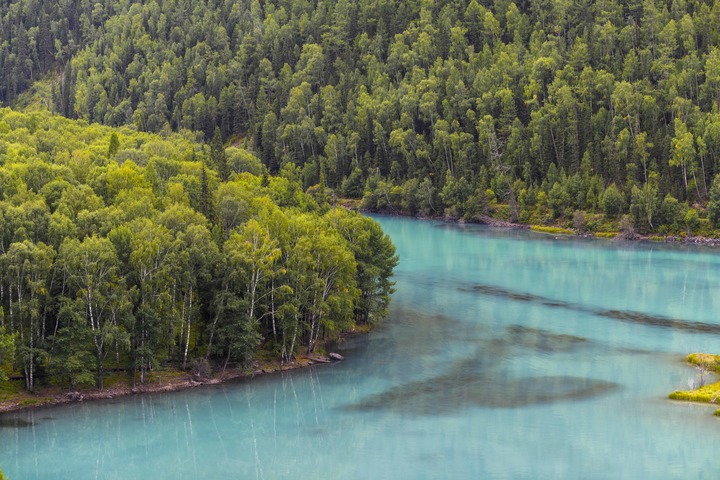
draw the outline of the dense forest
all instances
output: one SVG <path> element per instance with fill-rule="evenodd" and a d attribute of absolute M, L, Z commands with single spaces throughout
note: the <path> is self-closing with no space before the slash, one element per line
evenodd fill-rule
<path fill-rule="evenodd" d="M 330 206 L 336 195 L 361 200 L 366 209 L 476 221 L 489 217 L 600 232 L 619 229 L 664 234 L 715 234 L 720 218 L 720 2 L 699 0 L 470 0 L 257 0 L 169 1 L 9 0 L 0 3 L 0 101 L 10 108 L 0 111 L 0 290 L 1 318 L 0 359 L 22 371 L 30 390 L 37 374 L 75 383 L 93 378 L 101 386 L 104 368 L 135 369 L 142 376 L 155 365 L 170 361 L 183 365 L 201 358 L 248 362 L 260 342 L 287 360 L 302 346 L 312 350 L 320 338 L 381 316 L 386 309 L 395 259 L 391 243 L 371 220 Z"/>
<path fill-rule="evenodd" d="M 240 148 L 199 144 L 192 135 L 171 134 L 163 137 L 126 128 L 112 128 L 39 112 L 22 113 L 0 108 L 0 368 L 0 376 L 21 372 L 28 390 L 34 390 L 38 377 L 71 387 L 88 382 L 102 388 L 106 369 L 134 372 L 142 383 L 148 371 L 167 363 L 186 368 L 209 359 L 224 369 L 229 362 L 244 365 L 254 360 L 258 347 L 287 362 L 302 348 L 312 352 L 319 342 L 359 325 L 373 323 L 385 313 L 392 287 L 389 278 L 397 261 L 392 244 L 376 222 L 349 210 L 330 207 L 328 194 L 321 186 L 307 193 L 302 190 L 297 169 L 290 163 L 273 178 L 263 173 L 259 160 Z"/>
<path fill-rule="evenodd" d="M 639 230 L 673 232 L 712 227 L 720 218 L 720 180 L 712 187 L 720 162 L 720 3 L 701 0 L 541 0 L 521 1 L 399 0 L 137 1 L 112 2 L 11 0 L 0 5 L 0 68 L 7 73 L 0 81 L 0 102 L 21 103 L 21 93 L 41 80 L 44 104 L 61 114 L 113 126 L 133 124 L 144 132 L 198 130 L 210 141 L 218 130 L 221 141 L 241 141 L 273 174 L 289 163 L 296 165 L 304 188 L 323 183 L 346 197 L 364 198 L 366 208 L 470 219 L 486 214 L 533 223 L 572 222 L 580 228 L 612 228 L 623 215 Z"/>

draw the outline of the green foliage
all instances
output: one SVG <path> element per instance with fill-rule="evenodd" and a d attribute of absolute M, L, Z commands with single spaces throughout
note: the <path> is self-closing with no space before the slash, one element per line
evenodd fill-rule
<path fill-rule="evenodd" d="M 605 214 L 612 218 L 617 217 L 624 212 L 626 203 L 624 197 L 615 184 L 613 182 L 605 191 L 602 195 L 600 202 L 603 210 Z"/>
<path fill-rule="evenodd" d="M 630 211 L 633 217 L 634 225 L 644 230 L 650 231 L 654 230 L 653 221 L 659 209 L 660 205 L 657 186 L 652 181 L 647 183 L 641 188 L 637 186 L 633 186 L 631 194 L 631 200 Z"/>
<path fill-rule="evenodd" d="M 67 388 L 93 384 L 102 389 L 108 368 L 137 372 L 141 382 L 168 362 L 185 367 L 201 356 L 246 367 L 251 364 L 260 343 L 274 344 L 287 361 L 303 346 L 312 351 L 319 343 L 359 324 L 378 321 L 386 312 L 392 287 L 390 278 L 397 261 L 392 244 L 374 220 L 328 206 L 323 172 L 314 196 L 302 191 L 299 168 L 287 163 L 280 177 L 270 177 L 254 155 L 235 146 L 224 148 L 217 134 L 208 150 L 191 135 L 169 134 L 163 137 L 123 128 L 117 129 L 58 117 L 0 109 L 0 144 L 4 151 L 0 168 L 0 288 L 3 292 L 0 316 L 0 374 L 4 377 L 13 363 L 25 379 L 26 389 L 33 390 L 39 372 L 48 374 L 49 381 Z M 108 137 L 119 149 L 108 158 Z M 229 169 L 222 176 L 207 164 Z M 391 200 L 399 202 L 399 196 L 390 191 Z"/>
<path fill-rule="evenodd" d="M 680 391 L 673 392 L 667 397 L 673 400 L 679 400 L 706 403 L 714 403 L 715 399 L 720 398 L 720 382 L 709 384 L 694 390 Z"/>
<path fill-rule="evenodd" d="M 15 340 L 14 336 L 8 333 L 4 327 L 0 327 L 0 381 L 5 381 L 8 379 L 7 370 L 11 363 L 12 357 L 15 350 Z M 0 319 L 2 316 L 2 310 L 0 307 Z"/>
<path fill-rule="evenodd" d="M 688 355 L 687 359 L 688 363 L 698 366 L 708 366 L 709 368 L 717 373 L 720 373 L 720 355 L 716 355 L 703 353 L 693 353 Z"/>
<path fill-rule="evenodd" d="M 693 232 L 695 232 L 699 226 L 700 223 L 698 211 L 693 208 L 687 210 L 687 212 L 684 217 L 684 222 L 686 230 L 688 236 L 693 235 Z"/>
<path fill-rule="evenodd" d="M 687 362 L 698 368 L 699 386 L 692 390 L 672 392 L 669 396 L 670 399 L 706 403 L 715 403 L 720 396 L 720 382 L 704 385 L 708 372 L 720 373 L 720 355 L 716 355 L 701 353 L 695 353 L 688 355 Z"/>
<path fill-rule="evenodd" d="M 703 205 L 712 195 L 709 180 L 720 173 L 720 37 L 712 26 L 719 16 L 716 4 L 693 0 L 670 6 L 626 1 L 572 5 L 523 2 L 388 1 L 251 2 L 244 10 L 232 2 L 170 2 L 80 3 L 67 8 L 63 3 L 11 0 L 0 5 L 0 63 L 5 74 L 0 79 L 0 101 L 37 110 L 48 104 L 62 115 L 113 126 L 128 125 L 168 137 L 173 132 L 209 141 L 209 146 L 192 151 L 213 169 L 216 178 L 204 180 L 187 172 L 175 172 L 193 208 L 213 218 L 208 181 L 224 181 L 245 172 L 258 176 L 296 166 L 304 189 L 321 184 L 320 206 L 330 190 L 352 198 L 366 197 L 366 208 L 419 215 L 472 219 L 488 213 L 531 222 L 569 222 L 577 209 L 592 214 L 601 210 L 614 221 L 630 212 L 640 230 L 685 228 L 682 219 L 667 223 L 646 186 L 656 174 L 656 198 Z M 168 156 L 131 140 L 132 134 L 117 131 L 83 157 L 70 151 L 61 163 L 79 182 L 99 154 L 121 166 L 129 160 L 142 169 Z M 19 179 L 32 191 L 52 177 L 29 167 L 0 180 L 2 194 L 13 196 Z M 78 236 L 110 227 L 107 210 L 84 219 Z M 37 154 L 46 160 L 54 154 L 57 131 L 41 131 Z M 149 169 L 143 173 L 153 189 L 166 171 Z M 100 190 L 105 179 L 93 176 L 93 188 L 105 203 L 117 203 Z M 40 119 L 36 116 L 19 135 L 36 135 Z M 8 118 L 0 129 L 18 129 Z M 9 156 L 28 151 L 26 147 L 8 151 Z M 536 192 L 521 200 L 521 190 Z M 484 192 L 492 188 L 497 204 Z M 67 227 L 59 218 L 53 228 Z"/>
<path fill-rule="evenodd" d="M 118 151 L 120 146 L 117 134 L 113 132 L 110 137 L 110 139 L 108 149 L 108 155 L 107 153 L 108 158 L 112 158 L 116 155 Z"/>
<path fill-rule="evenodd" d="M 678 227 L 684 220 L 686 213 L 687 207 L 685 204 L 681 204 L 678 200 L 671 195 L 667 194 L 660 205 L 660 209 L 658 213 L 660 223 L 667 226 L 672 230 L 676 230 Z"/>
<path fill-rule="evenodd" d="M 709 218 L 715 228 L 720 227 L 720 173 L 713 178 L 712 186 L 710 192 L 710 198 L 708 204 L 708 208 Z"/>
<path fill-rule="evenodd" d="M 552 227 L 536 225 L 531 226 L 531 230 L 544 233 L 557 234 L 571 234 L 576 233 L 569 229 L 557 227 Z"/>

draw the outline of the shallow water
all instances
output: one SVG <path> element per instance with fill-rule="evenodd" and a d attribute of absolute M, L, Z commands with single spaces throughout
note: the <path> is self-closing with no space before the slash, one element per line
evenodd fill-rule
<path fill-rule="evenodd" d="M 0 466 L 12 480 L 73 478 L 260 479 L 320 478 L 325 479 L 557 479 L 718 478 L 717 456 L 720 451 L 720 422 L 711 415 L 714 408 L 666 401 L 667 393 L 697 380 L 694 370 L 682 363 L 683 356 L 694 351 L 720 352 L 720 250 L 568 239 L 530 233 L 398 218 L 377 217 L 398 247 L 397 289 L 387 324 L 368 336 L 352 338 L 340 347 L 347 361 L 215 387 L 51 408 L 0 416 Z"/>

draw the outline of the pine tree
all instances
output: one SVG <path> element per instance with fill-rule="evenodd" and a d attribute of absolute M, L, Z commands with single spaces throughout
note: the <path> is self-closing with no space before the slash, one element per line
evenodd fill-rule
<path fill-rule="evenodd" d="M 108 150 L 108 155 L 107 153 L 108 158 L 113 158 L 118 151 L 120 146 L 117 134 L 113 132 L 110 137 L 109 145 Z"/>
<path fill-rule="evenodd" d="M 216 127 L 210 146 L 210 159 L 212 164 L 217 170 L 222 181 L 227 181 L 229 176 L 229 169 L 221 132 L 219 127 Z"/>

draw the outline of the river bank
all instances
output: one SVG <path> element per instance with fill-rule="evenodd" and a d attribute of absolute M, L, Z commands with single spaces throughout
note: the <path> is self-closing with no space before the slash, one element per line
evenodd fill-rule
<path fill-rule="evenodd" d="M 327 356 L 317 354 L 299 355 L 294 361 L 287 363 L 276 361 L 255 361 L 250 369 L 231 368 L 204 377 L 200 377 L 189 372 L 177 369 L 165 369 L 152 372 L 150 379 L 143 384 L 133 383 L 132 379 L 125 374 L 109 380 L 110 385 L 100 390 L 93 388 L 63 389 L 57 386 L 42 387 L 32 394 L 21 388 L 10 392 L 0 390 L 0 414 L 42 407 L 89 401 L 107 400 L 124 396 L 150 393 L 171 392 L 224 383 L 234 380 L 253 378 L 257 376 L 310 367 L 315 365 L 332 363 L 342 360 L 342 356 L 332 353 Z"/>
<path fill-rule="evenodd" d="M 364 213 L 372 213 L 425 220 L 432 220 L 449 222 L 461 224 L 472 224 L 485 225 L 497 228 L 532 230 L 537 232 L 558 235 L 578 236 L 584 238 L 597 238 L 630 241 L 647 241 L 671 243 L 680 243 L 699 246 L 720 247 L 720 238 L 700 236 L 674 235 L 644 234 L 633 232 L 612 231 L 592 232 L 550 225 L 526 224 L 508 221 L 485 215 L 478 215 L 474 218 L 469 220 L 437 215 L 438 216 L 418 216 L 396 211 L 373 211 L 362 209 L 357 205 L 341 204 L 347 208 L 355 208 Z"/>

